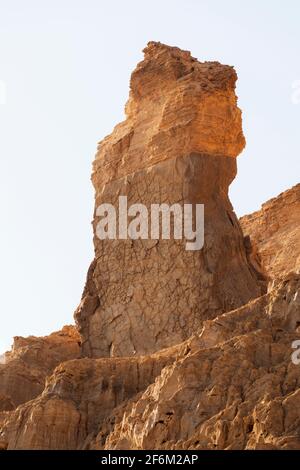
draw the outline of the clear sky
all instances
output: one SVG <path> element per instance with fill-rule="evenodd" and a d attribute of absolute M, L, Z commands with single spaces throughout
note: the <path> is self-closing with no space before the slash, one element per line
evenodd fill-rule
<path fill-rule="evenodd" d="M 73 312 L 80 299 L 88 266 L 93 256 L 91 221 L 93 210 L 93 191 L 90 181 L 91 165 L 97 144 L 124 116 L 123 109 L 127 98 L 130 73 L 142 56 L 142 50 L 149 40 L 159 41 L 189 50 L 200 60 L 215 60 L 235 66 L 239 77 L 237 92 L 242 110 L 247 147 L 238 160 L 239 174 L 231 189 L 231 198 L 238 216 L 258 209 L 262 202 L 299 182 L 300 119 L 300 0 L 150 0 L 105 0 L 0 0 L 0 200 L 1 220 L 0 243 L 0 315 L 0 353 L 10 347 L 13 335 L 46 334 L 73 321 Z"/>

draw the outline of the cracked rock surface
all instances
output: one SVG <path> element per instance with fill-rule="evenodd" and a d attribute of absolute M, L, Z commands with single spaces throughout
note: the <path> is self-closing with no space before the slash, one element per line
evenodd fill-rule
<path fill-rule="evenodd" d="M 300 365 L 292 361 L 292 343 L 300 338 L 300 241 L 299 222 L 300 194 L 298 185 L 264 204 L 261 210 L 238 220 L 228 198 L 228 187 L 236 175 L 236 158 L 245 144 L 235 90 L 236 73 L 233 68 L 214 62 L 199 63 L 189 52 L 151 41 L 144 51 L 144 58 L 132 74 L 125 121 L 120 124 L 99 144 L 92 175 L 95 192 L 94 239 L 95 257 L 89 269 L 81 301 L 75 313 L 76 327 L 67 327 L 44 338 L 16 338 L 13 348 L 0 362 L 0 449 L 300 449 Z M 205 210 L 204 247 L 198 251 L 186 251 L 185 240 L 99 240 L 96 235 L 98 219 L 96 208 L 103 202 L 117 205 L 120 194 L 128 197 L 128 205 L 142 202 L 148 209 L 152 203 L 203 203 Z"/>
<path fill-rule="evenodd" d="M 130 83 L 130 93 L 126 108 L 126 120 L 120 124 L 99 145 L 94 164 L 92 179 L 95 188 L 96 208 L 102 203 L 110 203 L 117 208 L 119 196 L 126 196 L 128 206 L 141 202 L 151 214 L 151 204 L 204 204 L 205 229 L 203 250 L 189 251 L 185 249 L 186 240 L 131 240 L 101 240 L 95 235 L 99 218 L 95 209 L 94 226 L 95 259 L 89 272 L 87 285 L 75 318 L 83 340 L 83 354 L 90 357 L 117 356 L 130 356 L 136 354 L 149 354 L 185 340 L 208 319 L 244 304 L 264 291 L 264 276 L 253 265 L 247 255 L 242 232 L 228 197 L 228 188 L 236 174 L 236 158 L 244 146 L 241 118 L 235 93 L 236 74 L 233 68 L 214 62 L 200 63 L 187 52 L 158 43 L 149 43 L 144 52 L 144 59 L 133 72 Z"/>

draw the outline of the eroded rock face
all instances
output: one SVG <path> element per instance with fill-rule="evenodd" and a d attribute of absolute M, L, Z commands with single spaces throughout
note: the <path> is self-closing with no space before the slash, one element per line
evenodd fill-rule
<path fill-rule="evenodd" d="M 241 218 L 240 221 L 245 236 L 249 237 L 250 241 L 259 257 L 262 264 L 267 274 L 272 278 L 284 276 L 290 272 L 299 272 L 300 266 L 300 183 L 292 188 L 284 192 L 277 197 L 270 200 L 263 204 L 260 210 Z"/>
<path fill-rule="evenodd" d="M 216 62 L 200 63 L 187 52 L 157 43 L 149 43 L 144 51 L 145 57 L 132 74 L 129 100 L 126 106 L 127 119 L 115 128 L 112 134 L 100 143 L 94 164 L 93 181 L 96 193 L 96 208 L 102 203 L 110 203 L 117 207 L 119 196 L 127 196 L 128 204 L 143 203 L 151 213 L 151 204 L 205 204 L 205 247 L 198 251 L 185 251 L 186 240 L 100 240 L 94 235 L 95 259 L 90 270 L 86 289 L 76 315 L 76 320 L 83 339 L 83 354 L 92 357 L 115 356 L 130 356 L 136 354 L 148 354 L 185 340 L 207 319 L 237 307 L 261 294 L 264 280 L 247 260 L 242 234 L 228 197 L 228 187 L 236 173 L 236 157 L 243 148 L 244 140 L 241 124 L 241 113 L 236 103 L 235 88 L 236 74 L 233 68 Z M 94 230 L 96 235 L 99 218 L 95 213 Z"/>
<path fill-rule="evenodd" d="M 53 371 L 55 367 L 63 361 L 75 358 L 80 355 L 80 336 L 74 326 L 65 326 L 62 330 L 45 337 L 36 337 L 32 336 L 27 338 L 19 337 L 15 337 L 12 351 L 8 352 L 3 356 L 2 363 L 0 363 L 0 411 L 4 411 L 13 409 L 20 404 L 33 399 L 43 391 L 46 377 Z"/>
<path fill-rule="evenodd" d="M 234 89 L 236 76 L 233 69 L 214 62 L 201 64 L 184 51 L 149 42 L 144 59 L 132 75 L 130 97 L 126 108 L 127 118 L 100 145 L 94 167 L 93 180 L 96 192 L 96 207 L 102 202 L 116 203 L 119 195 L 126 195 L 129 203 L 195 202 L 205 204 L 205 244 L 200 252 L 185 251 L 185 240 L 127 240 L 101 241 L 95 236 L 95 258 L 90 267 L 81 303 L 76 312 L 76 321 L 84 342 L 78 358 L 80 340 L 76 328 L 68 328 L 45 338 L 16 338 L 13 350 L 0 365 L 0 449 L 300 449 L 300 365 L 291 359 L 293 342 L 300 339 L 300 279 L 298 271 L 299 186 L 268 202 L 261 211 L 241 219 L 243 233 L 227 196 L 228 187 L 236 172 L 236 157 L 245 144 Z M 270 281 L 266 293 L 266 279 Z"/>
<path fill-rule="evenodd" d="M 225 313 L 212 320 L 205 321 L 202 330 L 183 343 L 146 357 L 86 359 L 74 360 L 61 364 L 47 381 L 43 394 L 13 411 L 4 413 L 0 417 L 0 447 L 11 449 L 189 449 L 296 449 L 300 447 L 299 430 L 300 381 L 299 366 L 291 362 L 292 342 L 300 338 L 299 275 L 293 274 L 275 284 L 270 292 L 233 311 Z"/>
<path fill-rule="evenodd" d="M 271 293 L 251 302 L 244 307 L 222 315 L 205 323 L 199 337 L 192 342 L 188 355 L 165 367 L 154 383 L 141 395 L 127 405 L 121 416 L 117 415 L 104 444 L 105 449 L 256 449 L 300 449 L 299 429 L 300 421 L 299 411 L 300 399 L 299 387 L 300 383 L 299 367 L 291 362 L 291 343 L 296 338 L 300 339 L 300 305 L 299 300 L 300 276 L 292 275 L 276 286 Z M 101 448 L 101 439 L 97 436 L 92 445 L 96 448 Z M 292 310 L 294 318 L 291 323 L 288 317 Z"/>
<path fill-rule="evenodd" d="M 44 393 L 31 402 L 19 407 L 15 412 L 3 414 L 3 431 L 0 437 L 0 445 L 9 449 L 22 449 L 26 448 L 41 449 L 74 449 L 83 447 L 98 433 L 100 424 L 111 414 L 112 410 L 147 388 L 166 364 L 170 363 L 175 357 L 175 353 L 156 357 L 139 358 L 93 359 L 86 358 L 72 361 L 61 364 L 47 381 Z M 22 424 L 30 422 L 30 430 Z"/>
<path fill-rule="evenodd" d="M 235 91 L 236 73 L 233 67 L 223 65 L 217 62 L 199 63 L 189 52 L 151 41 L 144 50 L 144 60 L 138 64 L 131 77 L 129 99 L 126 105 L 126 120 L 115 127 L 113 133 L 100 142 L 94 164 L 93 181 L 97 193 L 101 190 L 104 183 L 118 179 L 166 160 L 195 153 L 235 157 L 241 152 L 245 144 L 241 123 L 241 112 L 237 105 Z"/>

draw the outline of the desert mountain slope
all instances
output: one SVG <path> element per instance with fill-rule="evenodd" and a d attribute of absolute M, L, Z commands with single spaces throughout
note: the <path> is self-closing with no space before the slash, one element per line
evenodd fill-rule
<path fill-rule="evenodd" d="M 249 236 L 251 242 L 254 246 L 263 266 L 270 277 L 274 278 L 282 276 L 292 271 L 300 271 L 300 183 L 292 188 L 282 193 L 277 197 L 270 200 L 263 204 L 260 210 L 245 216 L 239 220 L 245 236 Z"/>
<path fill-rule="evenodd" d="M 125 118 L 99 145 L 94 164 L 92 178 L 95 190 L 94 239 L 95 257 L 89 269 L 81 301 L 75 313 L 76 327 L 68 327 L 45 338 L 17 338 L 13 349 L 0 364 L 0 449 L 300 449 L 300 364 L 292 360 L 292 342 L 300 340 L 299 211 L 299 185 L 263 205 L 262 210 L 238 220 L 228 198 L 228 187 L 236 175 L 236 158 L 245 144 L 235 90 L 236 73 L 233 68 L 214 62 L 201 63 L 185 51 L 151 41 L 144 51 L 145 57 L 132 74 Z M 149 209 L 151 204 L 205 204 L 204 248 L 189 252 L 184 239 L 129 239 L 100 240 L 98 236 L 98 208 L 101 203 L 118 204 L 120 194 L 127 197 L 128 205 L 141 203 Z"/>

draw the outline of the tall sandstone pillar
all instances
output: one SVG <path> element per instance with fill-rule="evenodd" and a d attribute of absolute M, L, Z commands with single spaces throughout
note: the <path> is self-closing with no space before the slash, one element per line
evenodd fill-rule
<path fill-rule="evenodd" d="M 251 264 L 245 250 L 242 232 L 228 197 L 228 188 L 236 174 L 236 158 L 245 145 L 241 122 L 241 114 L 235 93 L 236 74 L 233 68 L 216 62 L 199 62 L 188 52 L 151 41 L 144 50 L 144 60 L 138 64 L 131 78 L 129 99 L 126 106 L 126 120 L 115 127 L 112 133 L 100 143 L 94 164 L 92 179 L 95 190 L 95 209 L 103 202 L 118 205 L 118 196 L 127 196 L 128 204 L 141 203 L 150 208 L 151 204 L 204 204 L 205 220 L 204 247 L 196 252 L 185 250 L 186 240 L 100 240 L 96 235 L 96 227 L 99 220 L 95 210 L 94 225 L 95 258 L 89 270 L 85 290 L 75 316 L 83 340 L 82 355 L 93 357 L 141 355 L 151 353 L 185 340 L 200 328 L 204 320 L 213 318 L 223 312 L 235 309 L 261 294 L 262 284 L 261 276 Z"/>

